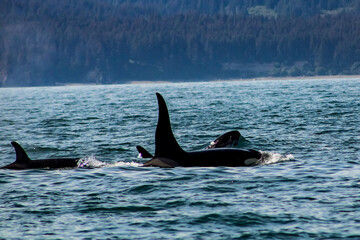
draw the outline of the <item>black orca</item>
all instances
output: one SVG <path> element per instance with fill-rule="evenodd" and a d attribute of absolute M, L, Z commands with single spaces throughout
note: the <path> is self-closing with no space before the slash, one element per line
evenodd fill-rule
<path fill-rule="evenodd" d="M 31 160 L 26 153 L 22 147 L 16 142 L 11 142 L 15 150 L 16 154 L 16 160 L 15 162 L 5 166 L 1 167 L 1 169 L 13 169 L 17 170 L 30 169 L 49 169 L 70 168 L 74 168 L 78 167 L 78 163 L 80 159 L 81 158 L 65 158 L 51 159 Z"/>
<path fill-rule="evenodd" d="M 164 167 L 175 167 L 179 166 L 186 167 L 206 167 L 227 166 L 231 167 L 248 166 L 253 166 L 261 161 L 261 153 L 255 150 L 245 150 L 229 148 L 220 148 L 189 152 L 184 151 L 179 145 L 174 136 L 172 130 L 168 111 L 164 98 L 158 93 L 156 93 L 159 107 L 159 113 L 158 122 L 155 135 L 155 156 L 150 160 L 146 162 L 143 166 Z"/>
<path fill-rule="evenodd" d="M 231 131 L 222 135 L 215 140 L 211 142 L 209 146 L 206 147 L 206 149 L 221 148 L 225 148 L 234 147 L 237 145 L 238 145 L 241 135 L 239 131 Z"/>
<path fill-rule="evenodd" d="M 205 149 L 221 148 L 225 148 L 234 147 L 238 145 L 240 137 L 242 137 L 242 139 L 245 139 L 241 136 L 240 132 L 235 130 L 236 131 L 231 131 L 227 132 L 216 139 L 209 144 Z M 136 146 L 136 147 L 139 153 L 139 157 L 146 158 L 151 158 L 154 156 L 151 154 L 145 149 L 141 146 Z"/>
<path fill-rule="evenodd" d="M 153 156 L 152 154 L 147 151 L 147 150 L 142 147 L 142 146 L 139 145 L 137 146 L 136 147 L 139 153 L 139 157 L 144 158 L 152 158 Z"/>

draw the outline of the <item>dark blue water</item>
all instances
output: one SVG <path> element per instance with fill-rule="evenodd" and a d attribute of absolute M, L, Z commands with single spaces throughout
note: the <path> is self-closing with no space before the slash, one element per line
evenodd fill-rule
<path fill-rule="evenodd" d="M 360 79 L 320 79 L 314 80 L 258 81 L 97 86 L 46 87 L 32 88 L 0 88 L 0 166 L 15 161 L 15 153 L 9 141 L 18 141 L 32 159 L 56 157 L 80 157 L 95 168 L 82 168 L 67 170 L 28 170 L 22 171 L 0 170 L 0 239 L 237 239 L 360 239 Z M 239 130 L 246 140 L 241 147 L 258 149 L 269 156 L 265 164 L 256 167 L 244 168 L 217 167 L 213 168 L 176 168 L 172 169 L 142 168 L 143 159 L 138 158 L 135 146 L 139 144 L 154 152 L 154 137 L 157 120 L 157 104 L 155 92 L 160 92 L 167 101 L 174 133 L 180 144 L 186 150 L 199 150 L 226 131 Z"/>

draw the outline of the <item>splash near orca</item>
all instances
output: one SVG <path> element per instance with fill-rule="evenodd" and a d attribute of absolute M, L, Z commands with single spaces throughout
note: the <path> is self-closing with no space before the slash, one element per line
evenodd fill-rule
<path fill-rule="evenodd" d="M 1 167 L 1 169 L 12 169 L 16 170 L 33 169 L 55 169 L 70 168 L 74 168 L 78 167 L 78 163 L 80 159 L 81 158 L 67 158 L 49 159 L 31 160 L 28 156 L 24 149 L 16 142 L 11 142 L 15 150 L 16 154 L 16 161 L 8 165 Z"/>
<path fill-rule="evenodd" d="M 244 140 L 246 139 L 241 136 L 240 132 L 235 130 L 236 131 L 231 131 L 227 132 L 216 139 L 209 144 L 205 149 L 222 148 L 228 148 L 235 147 L 239 144 L 240 137 Z M 154 156 L 141 146 L 137 145 L 136 147 L 139 153 L 139 157 L 144 158 L 151 158 Z"/>
<path fill-rule="evenodd" d="M 219 166 L 240 167 L 253 166 L 258 164 L 261 159 L 261 153 L 255 150 L 250 149 L 246 150 L 227 148 L 219 148 L 190 152 L 186 152 L 180 147 L 173 134 L 168 111 L 166 103 L 162 96 L 158 93 L 156 93 L 159 107 L 159 111 L 158 122 L 155 135 L 155 156 L 144 164 L 144 166 L 161 167 L 176 167 L 180 166 L 185 167 L 214 167 Z"/>

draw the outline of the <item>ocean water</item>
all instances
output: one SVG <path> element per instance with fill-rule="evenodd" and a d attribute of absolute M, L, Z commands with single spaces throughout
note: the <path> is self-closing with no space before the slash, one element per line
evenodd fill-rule
<path fill-rule="evenodd" d="M 0 167 L 15 161 L 15 153 L 9 141 L 16 141 L 22 145 L 32 159 L 59 157 L 80 157 L 87 167 L 57 170 L 0 170 L 0 239 L 360 239 L 360 79 L 281 80 L 146 84 L 127 85 L 8 88 L 0 88 Z M 244 168 L 218 167 L 204 167 L 164 169 L 140 167 L 147 160 L 139 158 L 135 146 L 139 144 L 154 153 L 154 138 L 158 110 L 155 92 L 161 93 L 167 102 L 175 136 L 182 147 L 186 150 L 202 149 L 224 132 L 237 129 L 246 140 L 238 147 L 258 149 L 267 155 L 266 162 L 260 166 Z"/>

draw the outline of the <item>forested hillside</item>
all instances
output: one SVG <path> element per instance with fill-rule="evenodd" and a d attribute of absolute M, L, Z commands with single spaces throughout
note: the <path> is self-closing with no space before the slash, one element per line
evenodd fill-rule
<path fill-rule="evenodd" d="M 172 0 L 60 0 L 0 0 L 0 86 L 21 86 L 54 85 L 72 83 L 118 83 L 136 80 L 188 80 L 226 78 L 240 78 L 270 76 L 300 76 L 350 74 L 360 74 L 360 1 L 310 0 L 196 0 L 192 1 Z"/>

